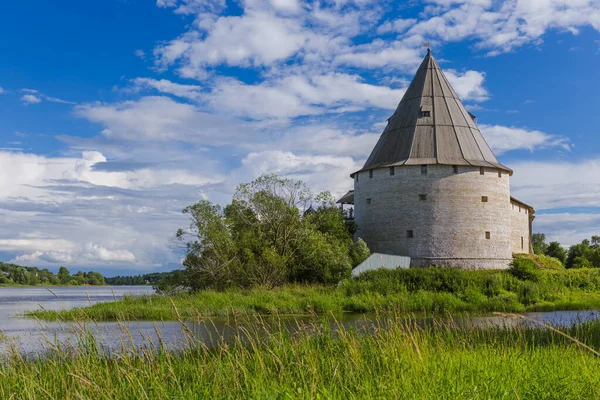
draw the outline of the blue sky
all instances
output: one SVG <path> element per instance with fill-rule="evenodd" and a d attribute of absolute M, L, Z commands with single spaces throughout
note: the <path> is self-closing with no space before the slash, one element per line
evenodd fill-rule
<path fill-rule="evenodd" d="M 173 240 L 176 229 L 187 223 L 180 210 L 201 198 L 226 204 L 237 185 L 268 171 L 305 180 L 315 192 L 328 189 L 338 196 L 353 186 L 348 174 L 361 167 L 426 52 L 421 43 L 429 42 L 437 59 L 468 109 L 478 117 L 480 127 L 501 162 L 515 170 L 511 183 L 513 195 L 538 209 L 534 229 L 568 246 L 600 231 L 600 140 L 597 109 L 600 90 L 600 1 L 596 0 L 441 0 L 401 2 L 364 0 L 311 1 L 287 0 L 109 0 L 101 1 L 34 1 L 5 3 L 0 18 L 0 152 L 0 260 L 57 269 L 61 265 L 83 270 L 96 269 L 111 275 L 173 269 L 183 254 Z"/>

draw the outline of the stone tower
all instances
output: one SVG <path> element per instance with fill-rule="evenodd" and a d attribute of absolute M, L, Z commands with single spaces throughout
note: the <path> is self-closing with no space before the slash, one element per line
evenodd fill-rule
<path fill-rule="evenodd" d="M 352 198 L 358 227 L 357 236 L 365 240 L 372 252 L 410 256 L 412 266 L 427 266 L 432 265 L 490 269 L 507 268 L 514 252 L 530 252 L 531 226 L 534 209 L 510 196 L 509 180 L 513 171 L 499 163 L 478 128 L 472 115 L 467 112 L 429 50 L 400 103 L 362 169 L 353 173 L 354 191 L 343 198 Z"/>

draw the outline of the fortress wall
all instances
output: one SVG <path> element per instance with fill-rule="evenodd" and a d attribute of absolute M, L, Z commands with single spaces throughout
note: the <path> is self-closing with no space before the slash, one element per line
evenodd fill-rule
<path fill-rule="evenodd" d="M 509 177 L 508 172 L 502 172 L 499 178 L 497 169 L 486 168 L 484 176 L 480 174 L 480 167 L 458 166 L 458 174 L 454 173 L 451 165 L 427 165 L 427 174 L 421 174 L 421 165 L 395 167 L 393 177 L 388 168 L 373 169 L 373 177 L 369 179 L 369 171 L 361 172 L 355 184 L 355 220 L 358 226 L 357 236 L 363 238 L 373 252 L 410 256 L 414 266 L 440 265 L 467 268 L 507 268 L 511 259 L 512 240 Z M 407 230 L 412 230 L 414 238 L 407 238 Z M 418 199 L 421 194 L 428 195 L 426 200 Z M 482 202 L 482 196 L 488 196 L 488 202 Z M 490 232 L 490 239 L 486 239 L 486 232 Z M 367 204 L 367 199 L 371 199 L 371 204 Z"/>
<path fill-rule="evenodd" d="M 511 220 L 511 248 L 513 253 L 529 253 L 530 245 L 530 230 L 529 223 L 530 217 L 529 210 L 525 207 L 517 202 L 511 201 L 511 208 L 510 212 Z"/>

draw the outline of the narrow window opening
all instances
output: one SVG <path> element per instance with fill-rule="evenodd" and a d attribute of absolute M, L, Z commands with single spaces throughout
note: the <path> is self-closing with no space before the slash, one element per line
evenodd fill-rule
<path fill-rule="evenodd" d="M 501 178 L 502 178 L 502 171 L 500 170 L 498 170 L 498 177 Z"/>
<path fill-rule="evenodd" d="M 369 170 L 369 178 L 373 178 L 373 170 Z"/>
<path fill-rule="evenodd" d="M 481 199 L 481 201 L 485 203 L 486 202 L 488 202 L 488 196 L 482 196 Z"/>
<path fill-rule="evenodd" d="M 521 206 L 519 206 L 518 211 L 519 209 L 519 214 L 521 211 Z"/>
<path fill-rule="evenodd" d="M 391 176 L 395 175 L 395 167 L 391 166 L 393 167 L 390 167 L 389 171 L 390 175 Z"/>
<path fill-rule="evenodd" d="M 407 237 L 408 239 L 412 239 L 414 236 L 413 230 L 407 230 Z"/>
<path fill-rule="evenodd" d="M 480 167 L 480 175 L 484 175 L 485 173 L 485 169 L 484 167 Z"/>
<path fill-rule="evenodd" d="M 422 118 L 427 117 L 431 117 L 431 111 L 420 111 L 419 117 Z"/>
<path fill-rule="evenodd" d="M 367 198 L 366 200 L 366 204 L 369 205 L 371 204 L 372 200 L 371 198 Z"/>
<path fill-rule="evenodd" d="M 427 174 L 428 170 L 427 165 L 421 165 L 421 174 Z"/>
<path fill-rule="evenodd" d="M 458 174 L 459 170 L 458 172 L 458 166 L 454 165 L 453 168 L 453 172 L 454 174 Z"/>
<path fill-rule="evenodd" d="M 525 214 L 529 213 L 527 212 L 529 211 L 525 208 L 524 212 L 525 210 Z"/>
<path fill-rule="evenodd" d="M 359 180 L 359 173 L 356 173 L 355 177 L 355 181 L 358 182 Z"/>
<path fill-rule="evenodd" d="M 420 194 L 419 196 L 419 200 L 422 201 L 426 201 L 427 199 L 427 194 Z"/>
<path fill-rule="evenodd" d="M 524 249 L 524 237 L 521 237 L 521 248 Z"/>
<path fill-rule="evenodd" d="M 490 238 L 491 240 L 491 233 L 488 231 L 486 231 L 485 234 L 485 238 L 489 240 Z"/>

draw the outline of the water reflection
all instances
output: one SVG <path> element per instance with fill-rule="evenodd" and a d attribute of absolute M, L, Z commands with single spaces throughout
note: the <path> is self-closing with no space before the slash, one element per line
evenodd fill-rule
<path fill-rule="evenodd" d="M 56 310 L 80 307 L 121 298 L 126 294 L 152 294 L 151 287 L 138 286 L 133 287 L 52 287 L 53 294 L 45 288 L 0 288 L 0 331 L 8 338 L 0 343 L 0 354 L 5 354 L 12 349 L 26 355 L 38 355 L 61 341 L 65 346 L 75 346 L 84 331 L 92 332 L 100 345 L 108 354 L 122 352 L 133 347 L 144 347 L 150 344 L 158 345 L 161 340 L 167 348 L 176 349 L 187 345 L 190 338 L 209 347 L 225 342 L 230 342 L 246 331 L 240 328 L 252 326 L 253 331 L 248 334 L 254 337 L 262 337 L 273 331 L 285 330 L 293 334 L 299 331 L 318 331 L 328 325 L 333 332 L 342 327 L 370 332 L 379 324 L 375 315 L 345 315 L 339 319 L 319 320 L 307 317 L 301 317 L 282 319 L 258 318 L 250 324 L 234 319 L 211 319 L 187 323 L 183 326 L 177 322 L 152 322 L 148 321 L 65 323 L 39 321 L 21 316 L 24 312 L 37 309 Z M 457 327 L 498 327 L 537 326 L 542 323 L 557 326 L 570 326 L 590 320 L 600 319 L 600 311 L 560 311 L 528 313 L 524 318 L 497 315 L 480 317 L 458 317 L 446 319 L 444 323 Z M 417 320 L 419 325 L 429 324 L 430 320 L 421 318 Z"/>

